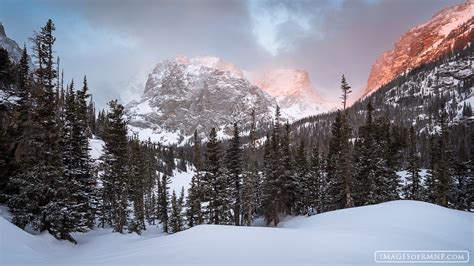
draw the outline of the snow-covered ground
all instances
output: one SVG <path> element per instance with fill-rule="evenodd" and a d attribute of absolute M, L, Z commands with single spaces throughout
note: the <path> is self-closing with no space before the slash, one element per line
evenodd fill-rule
<path fill-rule="evenodd" d="M 184 189 L 184 194 L 187 195 L 190 185 L 192 178 L 195 174 L 195 173 L 194 169 L 190 169 L 190 167 L 188 167 L 188 171 L 187 172 L 183 172 L 178 170 L 174 170 L 173 172 L 173 176 L 170 177 L 171 184 L 169 185 L 170 191 L 170 196 L 174 189 L 178 197 L 180 194 L 183 187 Z"/>
<path fill-rule="evenodd" d="M 74 235 L 79 244 L 75 246 L 66 242 L 56 240 L 46 234 L 32 235 L 14 226 L 5 219 L 0 216 L 0 265 L 24 264 L 47 265 L 57 264 L 80 265 L 92 264 L 105 265 L 127 264 L 131 265 L 150 264 L 158 265 L 183 264 L 218 265 L 226 264 L 243 265 L 286 265 L 309 264 L 313 265 L 356 264 L 365 265 L 374 263 L 374 252 L 378 250 L 467 250 L 472 254 L 474 250 L 474 214 L 445 208 L 426 203 L 413 201 L 395 201 L 382 204 L 336 211 L 308 217 L 297 217 L 286 220 L 278 228 L 202 225 L 171 235 L 161 235 L 155 227 L 149 228 L 143 235 L 110 233 L 110 230 L 100 229 L 87 233 Z"/>
<path fill-rule="evenodd" d="M 98 160 L 103 154 L 104 145 L 105 145 L 104 141 L 100 139 L 89 139 L 89 154 L 92 160 Z"/>

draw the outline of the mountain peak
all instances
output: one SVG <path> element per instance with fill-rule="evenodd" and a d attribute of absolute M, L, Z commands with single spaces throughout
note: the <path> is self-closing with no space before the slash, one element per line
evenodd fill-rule
<path fill-rule="evenodd" d="M 384 52 L 376 61 L 371 70 L 364 93 L 366 95 L 376 90 L 393 79 L 397 76 L 421 65 L 438 59 L 452 51 L 464 48 L 474 37 L 474 0 L 471 0 L 462 4 L 446 8 L 434 15 L 429 21 L 411 29 L 402 36 L 396 43 L 392 50 Z"/>
<path fill-rule="evenodd" d="M 8 52 L 10 59 L 11 60 L 16 63 L 19 63 L 20 60 L 23 52 L 23 50 L 14 40 L 9 38 L 6 34 L 4 25 L 0 21 L 0 47 L 4 49 Z M 33 62 L 32 64 L 31 58 L 28 58 L 30 69 L 34 68 Z"/>
<path fill-rule="evenodd" d="M 256 74 L 255 80 L 253 78 L 253 83 L 261 88 L 269 94 L 274 97 L 285 96 L 296 94 L 305 91 L 313 91 L 313 90 L 308 72 L 304 70 L 294 69 L 274 69 L 270 70 L 266 70 L 261 74 Z"/>
<path fill-rule="evenodd" d="M 131 131 L 138 134 L 139 138 L 145 140 L 150 137 L 152 140 L 167 144 L 185 144 L 196 130 L 200 133 L 207 133 L 213 127 L 217 129 L 219 137 L 223 138 L 231 136 L 233 123 L 238 122 L 245 127 L 251 108 L 255 110 L 257 120 L 263 123 L 270 123 L 276 101 L 244 78 L 238 76 L 239 70 L 233 65 L 215 57 L 204 57 L 188 58 L 183 55 L 158 63 L 146 81 L 144 94 L 138 99 L 133 101 L 126 105 L 127 114 Z"/>
<path fill-rule="evenodd" d="M 0 22 L 0 36 L 2 37 L 6 37 L 6 35 L 4 27 L 2 22 Z"/>
<path fill-rule="evenodd" d="M 250 74 L 252 83 L 259 87 L 264 91 L 275 98 L 282 110 L 282 113 L 291 120 L 296 120 L 304 117 L 318 114 L 327 111 L 327 107 L 322 104 L 323 101 L 311 84 L 310 76 L 308 71 L 296 69 L 279 68 L 275 69 L 271 69 L 260 72 Z"/>
<path fill-rule="evenodd" d="M 208 56 L 200 56 L 189 58 L 183 55 L 179 55 L 171 60 L 179 64 L 196 66 L 205 67 L 231 73 L 241 78 L 245 77 L 244 76 L 242 70 L 241 70 L 233 64 L 225 61 L 218 57 L 210 55 Z"/>

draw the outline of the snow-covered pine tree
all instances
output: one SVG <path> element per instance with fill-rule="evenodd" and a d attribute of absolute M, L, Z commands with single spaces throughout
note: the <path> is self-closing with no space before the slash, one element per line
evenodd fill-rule
<path fill-rule="evenodd" d="M 375 155 L 374 160 L 375 172 L 372 180 L 369 185 L 371 185 L 368 200 L 368 204 L 375 204 L 393 200 L 398 197 L 399 192 L 399 188 L 397 185 L 393 186 L 393 182 L 399 182 L 395 173 L 390 164 L 391 160 L 390 141 L 390 125 L 387 119 L 382 117 L 375 120 L 374 125 Z"/>
<path fill-rule="evenodd" d="M 170 148 L 164 150 L 164 161 L 166 166 L 165 169 L 165 173 L 170 176 L 173 175 L 173 171 L 176 167 L 175 160 L 175 148 L 172 146 L 168 147 Z"/>
<path fill-rule="evenodd" d="M 129 185 L 127 149 L 127 133 L 126 122 L 124 119 L 124 107 L 115 100 L 109 102 L 110 111 L 107 115 L 107 125 L 104 132 L 104 154 L 102 157 L 102 167 L 103 173 L 101 177 L 103 182 L 102 203 L 102 211 L 104 216 L 110 218 L 110 224 L 114 225 L 114 231 L 122 233 L 127 225 L 129 213 L 128 208 L 128 197 Z"/>
<path fill-rule="evenodd" d="M 318 145 L 315 145 L 312 150 L 309 168 L 309 195 L 310 211 L 313 212 L 322 213 L 325 208 L 326 183 L 324 179 L 324 174 L 323 169 L 322 160 L 319 154 Z"/>
<path fill-rule="evenodd" d="M 436 204 L 447 207 L 448 205 L 448 197 L 450 189 L 452 182 L 450 174 L 449 163 L 450 165 L 449 159 L 450 159 L 448 154 L 449 150 L 448 133 L 447 121 L 447 116 L 446 112 L 443 107 L 439 116 L 438 123 L 440 131 L 435 140 L 437 143 L 438 152 L 437 150 L 437 161 L 434 165 L 433 174 L 435 186 L 435 190 Z"/>
<path fill-rule="evenodd" d="M 182 205 L 180 204 L 178 199 L 174 190 L 173 189 L 171 200 L 171 213 L 169 221 L 169 225 L 171 228 L 171 232 L 174 233 L 178 232 L 183 230 L 183 222 L 181 214 L 182 212 Z"/>
<path fill-rule="evenodd" d="M 92 94 L 89 101 L 89 102 L 87 106 L 87 114 L 88 130 L 91 134 L 91 138 L 92 134 L 96 134 L 96 116 L 95 103 L 93 99 Z"/>
<path fill-rule="evenodd" d="M 328 189 L 327 194 L 328 200 L 327 204 L 328 210 L 335 210 L 344 208 L 353 207 L 352 192 L 352 177 L 349 142 L 350 133 L 350 129 L 347 123 L 346 116 L 342 111 L 338 111 L 332 127 L 332 135 L 330 141 L 327 162 L 327 169 Z"/>
<path fill-rule="evenodd" d="M 469 151 L 468 172 L 469 170 L 467 183 L 468 199 L 469 204 L 468 206 L 468 210 L 471 211 L 474 209 L 474 121 L 471 121 L 468 126 L 469 126 L 470 137 L 469 138 Z"/>
<path fill-rule="evenodd" d="M 253 218 L 253 214 L 257 212 L 257 196 L 256 194 L 259 189 L 258 176 L 257 164 L 256 151 L 257 150 L 256 119 L 255 111 L 253 108 L 251 112 L 251 117 L 247 158 L 247 169 L 244 174 L 243 178 L 242 197 L 242 224 L 247 226 L 251 225 Z"/>
<path fill-rule="evenodd" d="M 129 192 L 133 203 L 133 217 L 128 228 L 130 232 L 136 232 L 137 234 L 141 234 L 142 230 L 145 230 L 145 217 L 144 202 L 145 186 L 144 182 L 145 174 L 145 170 L 146 166 L 144 160 L 144 151 L 147 151 L 141 144 L 137 136 L 133 136 L 129 141 L 129 162 L 130 188 Z"/>
<path fill-rule="evenodd" d="M 449 207 L 460 210 L 470 210 L 469 191 L 469 161 L 463 161 L 459 156 L 463 152 L 459 152 L 457 156 L 453 156 L 451 160 L 451 165 L 450 165 L 452 177 L 452 184 L 450 189 L 449 198 Z"/>
<path fill-rule="evenodd" d="M 198 181 L 196 181 L 200 178 L 196 175 L 192 177 L 186 200 L 186 208 L 187 206 L 186 213 L 187 223 L 189 227 L 192 227 L 203 223 L 203 219 L 202 215 L 201 204 L 202 198 L 200 194 Z"/>
<path fill-rule="evenodd" d="M 253 215 L 256 211 L 256 192 L 258 188 L 257 177 L 258 174 L 257 169 L 257 160 L 256 156 L 257 144 L 257 131 L 256 124 L 255 111 L 253 108 L 250 114 L 250 128 L 248 148 L 246 155 L 246 170 L 243 175 L 242 192 L 242 225 L 250 226 L 252 223 Z"/>
<path fill-rule="evenodd" d="M 94 210 L 91 204 L 96 201 L 94 194 L 95 191 L 96 181 L 91 168 L 91 159 L 89 153 L 89 145 L 87 131 L 88 126 L 87 107 L 87 99 L 89 96 L 88 86 L 86 77 L 84 77 L 83 86 L 81 90 L 77 91 L 75 114 L 75 123 L 73 127 L 73 132 L 74 152 L 77 159 L 75 168 L 77 168 L 74 179 L 75 189 L 69 193 L 72 198 L 73 198 L 74 210 L 80 218 L 79 221 L 77 231 L 83 232 L 86 231 L 93 226 L 94 220 Z"/>
<path fill-rule="evenodd" d="M 34 188 L 30 190 L 30 195 L 29 200 L 33 200 L 35 203 L 29 205 L 37 205 L 32 214 L 32 219 L 33 227 L 40 231 L 48 231 L 55 236 L 64 239 L 68 237 L 68 233 L 62 224 L 57 222 L 65 214 L 61 212 L 65 193 L 60 147 L 59 143 L 60 137 L 60 129 L 58 126 L 58 116 L 54 81 L 57 75 L 54 65 L 53 47 L 55 40 L 53 34 L 55 27 L 53 21 L 49 19 L 45 26 L 33 37 L 35 54 L 38 63 L 38 67 L 35 71 L 35 75 L 37 87 L 34 91 L 33 95 L 34 101 L 34 107 L 31 113 L 31 137 L 32 141 L 29 145 L 29 149 L 35 160 L 34 164 L 30 170 L 28 179 L 38 181 L 33 183 Z"/>
<path fill-rule="evenodd" d="M 163 174 L 161 178 L 158 194 L 158 213 L 159 219 L 162 225 L 162 228 L 163 232 L 168 233 L 170 232 L 169 223 L 169 207 L 170 209 L 169 202 L 169 190 L 170 178 L 165 174 Z"/>
<path fill-rule="evenodd" d="M 311 191 L 315 187 L 311 187 L 309 171 L 307 159 L 305 143 L 303 138 L 302 138 L 296 150 L 295 157 L 294 178 L 297 184 L 295 196 L 295 214 L 306 214 L 313 207 L 312 201 L 314 200 L 311 196 Z"/>
<path fill-rule="evenodd" d="M 421 179 L 419 165 L 419 156 L 417 148 L 417 136 L 415 130 L 411 125 L 409 133 L 408 161 L 407 171 L 408 173 L 406 186 L 404 189 L 406 199 L 418 200 L 422 200 L 424 194 Z"/>
<path fill-rule="evenodd" d="M 18 78 L 17 97 L 18 97 L 17 103 L 18 121 L 18 128 L 17 134 L 19 138 L 23 137 L 24 132 L 29 118 L 31 107 L 31 86 L 29 76 L 29 69 L 27 49 L 25 44 L 22 54 L 19 65 Z"/>
<path fill-rule="evenodd" d="M 436 136 L 430 136 L 429 143 L 430 150 L 429 154 L 430 156 L 430 162 L 429 166 L 428 171 L 423 184 L 425 188 L 423 198 L 424 201 L 432 203 L 436 203 L 436 178 L 435 180 L 437 163 L 439 156 L 439 148 Z"/>
<path fill-rule="evenodd" d="M 221 221 L 222 218 L 227 219 L 227 213 L 229 210 L 228 185 L 228 178 L 222 166 L 222 163 L 220 143 L 217 139 L 216 128 L 212 128 L 209 135 L 209 139 L 206 145 L 205 164 L 206 173 L 204 175 L 202 184 L 203 191 L 205 198 L 209 200 L 208 209 L 210 223 L 217 224 L 225 223 L 227 221 Z"/>
<path fill-rule="evenodd" d="M 157 219 L 156 214 L 157 210 L 156 209 L 156 196 L 154 191 L 157 185 L 158 180 L 157 175 L 157 162 L 155 154 L 155 149 L 153 144 L 149 138 L 148 140 L 143 146 L 144 152 L 143 156 L 144 156 L 144 174 L 143 178 L 144 180 L 144 199 L 145 217 L 149 224 L 155 224 L 155 220 Z"/>
<path fill-rule="evenodd" d="M 290 126 L 287 120 L 285 124 L 280 144 L 280 163 L 283 169 L 281 180 L 283 186 L 280 200 L 285 207 L 284 211 L 288 214 L 292 214 L 296 213 L 296 206 L 298 198 L 298 181 L 293 173 L 294 169 L 293 168 L 294 163 L 292 159 L 290 145 Z"/>
<path fill-rule="evenodd" d="M 359 137 L 356 141 L 354 147 L 354 154 L 353 158 L 354 170 L 354 176 L 353 183 L 354 181 L 353 196 L 355 206 L 362 206 L 368 204 L 371 193 L 372 183 L 376 177 L 376 151 L 377 147 L 375 145 L 375 130 L 373 122 L 373 111 L 374 109 L 371 101 L 368 102 L 366 112 L 366 121 L 364 125 L 359 128 Z"/>
<path fill-rule="evenodd" d="M 237 123 L 234 123 L 233 130 L 233 136 L 230 142 L 229 147 L 226 152 L 226 162 L 229 173 L 231 189 L 231 194 L 233 206 L 233 223 L 238 226 L 240 225 L 241 217 L 241 205 L 242 167 L 242 151 L 240 145 L 240 140 L 239 129 Z"/>
<path fill-rule="evenodd" d="M 272 224 L 277 225 L 279 222 L 279 214 L 284 211 L 286 211 L 286 207 L 287 199 L 284 194 L 283 174 L 285 174 L 285 170 L 284 166 L 281 162 L 281 152 L 280 141 L 281 136 L 280 111 L 278 106 L 277 106 L 273 128 L 271 137 L 267 135 L 267 140 L 264 147 L 264 167 L 263 172 L 264 178 L 263 182 L 262 205 L 262 211 L 267 225 Z"/>

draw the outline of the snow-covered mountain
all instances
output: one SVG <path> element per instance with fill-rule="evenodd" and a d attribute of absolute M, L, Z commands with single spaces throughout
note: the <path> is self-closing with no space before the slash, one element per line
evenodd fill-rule
<path fill-rule="evenodd" d="M 258 86 L 267 93 L 275 98 L 282 111 L 283 116 L 288 118 L 290 120 L 294 120 L 328 111 L 328 108 L 325 107 L 321 98 L 312 86 L 308 72 L 303 70 L 287 69 L 273 69 L 251 75 L 251 79 L 252 83 Z"/>
<path fill-rule="evenodd" d="M 212 127 L 217 127 L 221 138 L 231 135 L 231 127 L 234 122 L 240 122 L 241 126 L 248 122 L 251 109 L 255 109 L 258 122 L 270 122 L 276 105 L 275 100 L 267 94 L 244 78 L 242 72 L 233 65 L 215 57 L 200 57 L 191 59 L 181 56 L 173 59 L 166 60 L 156 65 L 152 72 L 148 77 L 142 97 L 127 104 L 126 109 L 131 131 L 137 134 L 142 139 L 151 138 L 166 144 L 175 144 L 184 143 L 196 130 L 202 134 L 209 132 Z"/>
<path fill-rule="evenodd" d="M 372 67 L 364 94 L 366 95 L 371 93 L 390 81 L 397 76 L 425 63 L 433 61 L 441 57 L 454 50 L 461 49 L 470 44 L 474 38 L 474 0 L 470 0 L 465 3 L 444 9 L 436 14 L 427 22 L 410 30 L 401 37 L 396 43 L 394 49 L 384 52 L 376 61 Z"/>

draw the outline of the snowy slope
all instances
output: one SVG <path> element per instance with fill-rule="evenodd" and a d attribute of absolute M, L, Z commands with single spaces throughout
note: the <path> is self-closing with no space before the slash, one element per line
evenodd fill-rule
<path fill-rule="evenodd" d="M 183 264 L 218 265 L 226 264 L 241 265 L 265 265 L 338 264 L 356 264 L 365 265 L 374 264 L 374 252 L 378 250 L 461 250 L 474 251 L 473 230 L 474 214 L 449 209 L 426 203 L 411 201 L 395 201 L 378 205 L 341 210 L 308 217 L 297 217 L 286 221 L 278 228 L 202 225 L 176 234 L 163 236 L 156 233 L 156 228 L 152 228 L 142 236 L 127 234 L 112 234 L 107 230 L 102 229 L 73 236 L 80 242 L 77 246 L 51 239 L 46 235 L 33 236 L 17 228 L 4 219 L 0 217 L 1 242 L 0 247 L 0 265 L 31 263 L 36 265 L 65 264 L 82 265 L 92 263 L 99 265 L 114 265 L 121 264 L 130 265 L 149 264 L 160 265 Z"/>

